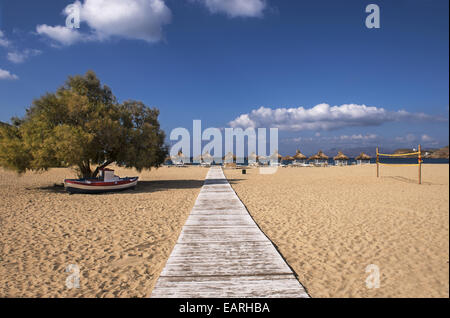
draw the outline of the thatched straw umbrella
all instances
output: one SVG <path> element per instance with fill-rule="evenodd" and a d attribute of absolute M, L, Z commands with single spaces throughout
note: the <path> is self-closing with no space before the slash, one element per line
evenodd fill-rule
<path fill-rule="evenodd" d="M 194 156 L 193 161 L 197 163 L 201 163 L 203 162 L 202 157 L 203 156 L 199 155 L 195 157 Z"/>
<path fill-rule="evenodd" d="M 269 162 L 269 158 L 266 156 L 261 155 L 257 157 L 257 161 L 262 164 L 267 164 Z"/>
<path fill-rule="evenodd" d="M 270 155 L 269 159 L 271 164 L 275 163 L 279 163 L 282 159 L 282 157 L 278 152 L 278 150 L 275 150 L 273 154 Z"/>
<path fill-rule="evenodd" d="M 176 156 L 172 156 L 171 159 L 174 164 L 184 164 L 185 160 L 184 154 L 183 154 L 181 150 L 180 150 Z"/>
<path fill-rule="evenodd" d="M 318 153 L 314 155 L 307 159 L 310 160 L 314 160 L 314 164 L 326 164 L 328 160 L 329 157 L 325 155 L 322 151 L 320 149 Z"/>
<path fill-rule="evenodd" d="M 291 161 L 295 160 L 294 157 L 293 157 L 289 155 L 282 157 L 282 160 L 287 161 Z"/>
<path fill-rule="evenodd" d="M 339 151 L 337 155 L 333 158 L 334 160 L 336 165 L 347 165 L 349 158 L 340 151 Z"/>
<path fill-rule="evenodd" d="M 182 164 L 184 164 L 186 162 L 186 158 L 181 149 L 178 153 L 178 157 Z"/>
<path fill-rule="evenodd" d="M 211 164 L 213 161 L 213 157 L 208 153 L 210 152 L 206 152 L 202 157 L 203 161 L 204 162 L 208 164 Z"/>
<path fill-rule="evenodd" d="M 370 162 L 371 157 L 363 152 L 361 152 L 361 154 L 355 158 L 357 162 L 357 164 L 369 164 Z"/>
<path fill-rule="evenodd" d="M 296 153 L 293 157 L 296 163 L 305 163 L 305 162 L 307 158 L 304 154 L 301 153 L 299 149 L 298 150 L 297 148 Z"/>
<path fill-rule="evenodd" d="M 326 155 L 320 150 L 318 153 L 318 155 L 322 158 L 320 159 L 327 160 L 330 158 Z"/>
<path fill-rule="evenodd" d="M 224 163 L 234 163 L 232 162 L 236 161 L 236 156 L 230 152 L 228 152 L 223 158 Z"/>
<path fill-rule="evenodd" d="M 257 162 L 258 158 L 258 157 L 255 152 L 252 152 L 248 157 L 248 164 L 255 164 Z"/>

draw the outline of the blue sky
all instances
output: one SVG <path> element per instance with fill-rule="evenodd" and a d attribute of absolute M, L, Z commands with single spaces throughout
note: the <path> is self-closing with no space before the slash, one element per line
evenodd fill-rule
<path fill-rule="evenodd" d="M 280 127 L 280 153 L 292 153 L 299 147 L 308 154 L 321 149 L 384 145 L 388 147 L 410 147 L 420 143 L 431 148 L 448 145 L 449 85 L 448 0 L 346 1 L 204 0 L 129 0 L 134 7 L 123 8 L 118 0 L 81 0 L 81 27 L 76 30 L 64 30 L 66 16 L 62 10 L 75 1 L 10 1 L 0 0 L 0 120 L 7 121 L 13 116 L 21 116 L 34 99 L 49 91 L 54 91 L 69 75 L 82 74 L 91 68 L 120 100 L 135 99 L 160 109 L 160 122 L 167 135 L 175 127 L 191 128 L 193 119 L 201 119 L 204 127 Z M 376 3 L 381 9 L 381 24 L 379 29 L 365 28 L 366 5 Z"/>

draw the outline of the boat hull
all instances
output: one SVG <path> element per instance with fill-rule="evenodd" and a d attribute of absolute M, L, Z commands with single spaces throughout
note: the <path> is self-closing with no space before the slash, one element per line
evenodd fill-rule
<path fill-rule="evenodd" d="M 70 193 L 75 193 L 96 194 L 101 193 L 123 191 L 132 188 L 136 187 L 138 181 L 138 177 L 134 177 L 132 178 L 124 178 L 117 181 L 110 182 L 92 181 L 91 182 L 83 180 L 66 179 L 64 182 L 65 190 Z"/>

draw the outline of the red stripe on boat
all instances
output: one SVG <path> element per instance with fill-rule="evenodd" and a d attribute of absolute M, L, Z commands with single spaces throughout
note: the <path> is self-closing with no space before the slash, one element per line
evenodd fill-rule
<path fill-rule="evenodd" d="M 66 183 L 77 184 L 89 186 L 101 186 L 118 185 L 130 183 L 136 181 L 136 177 L 132 179 L 119 181 L 105 182 L 93 182 L 89 183 L 77 181 L 69 180 L 65 180 Z"/>

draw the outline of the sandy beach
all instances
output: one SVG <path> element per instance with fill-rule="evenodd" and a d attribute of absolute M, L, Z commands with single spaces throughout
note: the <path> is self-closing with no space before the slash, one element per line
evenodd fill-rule
<path fill-rule="evenodd" d="M 225 170 L 226 176 L 254 219 L 264 232 L 274 243 L 312 297 L 449 297 L 449 165 L 425 165 L 423 167 L 423 185 L 417 185 L 417 167 L 381 167 L 381 178 L 377 179 L 375 165 L 319 168 L 281 168 L 273 175 L 260 175 L 258 169 L 248 169 L 246 175 L 242 175 L 240 170 Z M 380 287 L 372 289 L 366 288 L 366 267 L 371 264 L 377 265 L 380 271 Z"/>
<path fill-rule="evenodd" d="M 254 219 L 264 232 L 274 243 L 312 297 L 449 297 L 449 192 L 448 165 L 423 165 L 423 186 L 416 185 L 417 169 L 409 167 L 383 167 L 381 179 L 375 178 L 375 165 L 361 166 L 314 168 L 279 168 L 275 174 L 263 175 L 255 168 L 242 175 L 241 170 L 225 169 L 225 174 Z M 2 170 L 0 174 L 0 297 L 145 297 L 149 295 L 172 250 L 199 192 L 208 169 L 199 167 L 171 168 L 166 167 L 139 174 L 141 182 L 135 191 L 98 195 L 70 195 L 54 184 L 74 175 L 71 169 L 53 169 L 44 173 L 28 173 L 19 177 L 15 173 Z M 378 265 L 381 274 L 380 289 L 367 289 L 365 282 L 368 275 L 365 270 L 369 264 Z M 80 288 L 68 290 L 65 284 L 68 274 L 64 271 L 70 263 L 80 267 Z M 116 169 L 117 175 L 137 175 L 134 170 Z"/>
<path fill-rule="evenodd" d="M 54 187 L 54 183 L 61 183 L 63 179 L 76 176 L 71 169 L 52 169 L 44 173 L 28 173 L 20 177 L 12 172 L 0 170 L 0 197 L 2 203 L 0 207 L 0 297 L 148 297 L 175 243 L 199 192 L 208 168 L 168 168 L 164 167 L 139 174 L 132 170 L 116 169 L 116 174 L 123 176 L 139 175 L 141 181 L 137 189 L 114 194 L 92 195 L 69 195 L 60 187 Z M 80 270 L 80 288 L 67 289 L 65 283 L 69 273 L 64 272 L 69 264 L 76 264 Z"/>

